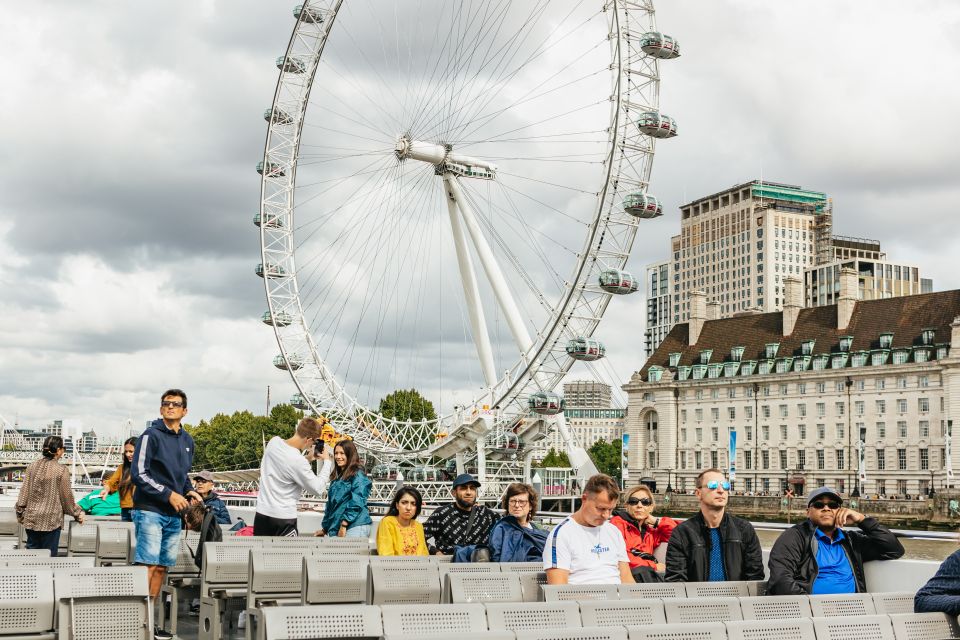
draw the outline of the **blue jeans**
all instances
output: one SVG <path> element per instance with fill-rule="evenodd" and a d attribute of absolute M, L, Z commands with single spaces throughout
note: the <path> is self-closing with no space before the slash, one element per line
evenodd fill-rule
<path fill-rule="evenodd" d="M 364 525 L 358 525 L 348 528 L 345 533 L 345 537 L 369 538 L 371 530 L 371 524 L 366 524 Z"/>
<path fill-rule="evenodd" d="M 61 528 L 50 531 L 37 531 L 26 529 L 26 549 L 48 549 L 52 557 L 57 558 L 60 538 Z"/>
<path fill-rule="evenodd" d="M 146 510 L 132 509 L 132 517 L 135 525 L 137 546 L 134 560 L 136 564 L 171 567 L 176 564 L 178 554 L 182 523 L 180 515 L 172 516 Z"/>

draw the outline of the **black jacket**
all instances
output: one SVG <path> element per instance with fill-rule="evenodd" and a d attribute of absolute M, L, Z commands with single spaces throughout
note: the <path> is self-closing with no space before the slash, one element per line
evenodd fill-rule
<path fill-rule="evenodd" d="M 819 570 L 816 559 L 819 545 L 814 534 L 815 526 L 809 519 L 792 527 L 779 536 L 771 551 L 768 563 L 770 572 L 767 590 L 770 595 L 810 595 Z M 904 548 L 892 532 L 872 517 L 866 517 L 859 525 L 860 531 L 844 530 L 845 538 L 840 542 L 852 567 L 856 583 L 857 592 L 866 592 L 863 563 L 867 561 L 897 559 L 904 555 Z"/>
<path fill-rule="evenodd" d="M 677 526 L 670 538 L 667 550 L 665 579 L 669 581 L 688 582 L 708 581 L 710 573 L 709 560 L 711 548 L 709 529 L 700 512 Z M 723 546 L 723 555 L 727 579 L 731 581 L 764 580 L 764 575 L 761 546 L 755 531 L 748 521 L 725 513 L 718 527 Z"/>

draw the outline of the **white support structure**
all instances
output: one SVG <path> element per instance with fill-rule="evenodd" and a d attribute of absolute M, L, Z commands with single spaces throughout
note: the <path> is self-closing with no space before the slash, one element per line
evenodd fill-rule
<path fill-rule="evenodd" d="M 575 441 L 572 434 L 566 424 L 564 414 L 561 412 L 554 417 L 557 428 L 565 444 L 569 460 L 576 475 L 580 482 L 580 488 L 582 489 L 587 479 L 599 472 L 586 450 Z"/>

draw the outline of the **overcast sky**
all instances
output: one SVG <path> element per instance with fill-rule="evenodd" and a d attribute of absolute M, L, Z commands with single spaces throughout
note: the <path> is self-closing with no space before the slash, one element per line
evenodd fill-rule
<path fill-rule="evenodd" d="M 272 332 L 258 321 L 264 307 L 262 283 L 252 272 L 259 259 L 258 238 L 250 220 L 258 205 L 259 179 L 252 169 L 261 154 L 265 129 L 261 114 L 271 98 L 277 72 L 272 60 L 283 51 L 292 25 L 291 4 L 247 0 L 152 4 L 54 1 L 0 7 L 0 115 L 4 124 L 0 157 L 0 416 L 36 428 L 56 419 L 77 419 L 107 436 L 156 416 L 160 390 L 179 385 L 191 395 L 189 422 L 238 409 L 263 412 L 268 384 L 277 403 L 295 391 L 289 377 L 269 364 L 277 349 Z M 667 256 L 669 237 L 679 231 L 678 205 L 760 176 L 827 192 L 834 199 L 835 233 L 879 239 L 891 259 L 918 265 L 938 290 L 960 287 L 954 260 L 960 237 L 956 214 L 960 197 L 960 118 L 960 4 L 952 0 L 791 2 L 762 0 L 660 0 L 658 26 L 680 40 L 683 57 L 662 64 L 661 109 L 679 121 L 680 137 L 658 144 L 650 191 L 664 200 L 666 216 L 641 226 L 630 265 L 641 276 L 645 264 Z M 644 301 L 641 293 L 614 301 L 598 333 L 608 344 L 610 363 L 622 382 L 642 366 Z"/>

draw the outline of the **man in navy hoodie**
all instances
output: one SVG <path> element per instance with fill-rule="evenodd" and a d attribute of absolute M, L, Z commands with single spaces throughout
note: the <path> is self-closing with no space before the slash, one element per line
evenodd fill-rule
<path fill-rule="evenodd" d="M 181 426 L 181 421 L 187 413 L 187 395 L 180 389 L 170 389 L 162 395 L 160 411 L 161 419 L 155 420 L 139 439 L 135 447 L 130 476 L 135 486 L 132 518 L 135 525 L 137 539 L 135 563 L 147 566 L 151 598 L 158 598 L 168 567 L 176 565 L 182 525 L 180 513 L 188 506 L 187 496 L 202 502 L 202 498 L 194 491 L 189 477 L 194 455 L 194 440 Z M 155 640 L 166 640 L 173 637 L 169 632 L 154 628 Z"/>

